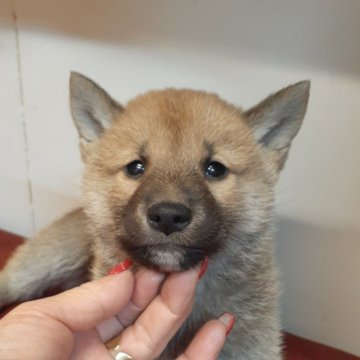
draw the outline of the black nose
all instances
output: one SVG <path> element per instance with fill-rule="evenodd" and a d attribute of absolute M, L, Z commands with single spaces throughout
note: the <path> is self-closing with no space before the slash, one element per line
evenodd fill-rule
<path fill-rule="evenodd" d="M 162 202 L 151 206 L 148 211 L 147 218 L 149 223 L 151 227 L 168 235 L 172 233 L 177 231 L 181 231 L 187 227 L 191 221 L 191 210 L 185 206 L 181 204 L 177 203 L 168 203 Z"/>

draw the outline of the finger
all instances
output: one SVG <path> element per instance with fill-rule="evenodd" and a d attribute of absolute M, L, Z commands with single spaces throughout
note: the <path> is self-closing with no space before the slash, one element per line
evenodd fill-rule
<path fill-rule="evenodd" d="M 140 314 L 149 304 L 155 297 L 158 293 L 161 285 L 165 278 L 165 274 L 142 268 L 135 276 L 135 288 L 130 302 L 126 306 L 120 313 L 117 317 L 121 322 L 125 326 L 132 324 Z"/>
<path fill-rule="evenodd" d="M 132 295 L 134 287 L 134 277 L 130 271 L 124 271 L 122 273 L 105 277 L 101 279 L 86 283 L 76 288 L 67 291 L 58 295 L 32 303 L 30 301 L 29 306 L 32 312 L 35 303 L 38 312 L 63 324 L 73 332 L 86 330 L 95 326 L 99 323 L 117 314 L 129 301 Z"/>
<path fill-rule="evenodd" d="M 227 327 L 219 320 L 211 320 L 204 325 L 198 332 L 188 347 L 182 355 L 177 358 L 177 360 L 216 360 L 225 342 L 226 338 Z"/>
<path fill-rule="evenodd" d="M 162 287 L 160 294 L 156 297 L 133 325 L 124 330 L 120 338 L 120 344 L 122 351 L 129 354 L 134 358 L 138 360 L 156 359 L 179 328 L 190 312 L 193 304 L 199 269 L 197 268 L 183 272 L 171 274 L 165 281 Z"/>
<path fill-rule="evenodd" d="M 101 341 L 97 332 L 95 329 L 93 329 L 82 332 L 76 333 L 76 338 L 75 345 L 72 352 L 70 357 L 67 359 L 72 360 L 79 360 L 83 359 L 90 360 L 98 360 L 102 359 L 106 360 L 110 360 L 109 352 L 105 345 Z"/>
<path fill-rule="evenodd" d="M 133 323 L 144 309 L 145 309 L 158 293 L 161 284 L 165 278 L 164 274 L 143 268 L 141 268 L 135 275 L 135 285 L 132 297 L 129 303 L 114 317 L 98 325 L 97 328 L 99 335 L 103 342 L 106 342 L 118 335 L 125 327 Z"/>

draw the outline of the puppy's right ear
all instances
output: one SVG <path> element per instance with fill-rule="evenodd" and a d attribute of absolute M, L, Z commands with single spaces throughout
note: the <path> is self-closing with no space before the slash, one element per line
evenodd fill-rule
<path fill-rule="evenodd" d="M 72 116 L 80 137 L 80 143 L 82 146 L 99 138 L 105 130 L 109 128 L 114 120 L 124 108 L 120 105 L 107 94 L 101 87 L 91 80 L 77 72 L 71 72 L 70 83 L 70 104 Z"/>
<path fill-rule="evenodd" d="M 291 143 L 299 130 L 306 112 L 310 89 L 310 81 L 302 81 L 282 89 L 276 93 L 269 96 L 259 104 L 244 113 L 247 122 L 253 132 L 255 138 L 266 152 L 278 171 L 282 169 L 286 160 Z"/>

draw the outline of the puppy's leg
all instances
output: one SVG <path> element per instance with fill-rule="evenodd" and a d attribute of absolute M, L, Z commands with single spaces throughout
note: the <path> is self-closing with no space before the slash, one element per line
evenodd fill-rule
<path fill-rule="evenodd" d="M 85 281 L 87 277 L 87 268 L 90 258 L 90 239 L 85 230 L 85 216 L 80 208 L 79 209 L 67 215 L 37 234 L 34 238 L 25 241 L 25 243 L 18 248 L 12 258 L 9 260 L 4 269 L 0 274 L 0 307 L 15 301 L 23 301 L 41 296 L 46 289 L 53 286 L 65 288 L 69 288 L 77 285 Z"/>

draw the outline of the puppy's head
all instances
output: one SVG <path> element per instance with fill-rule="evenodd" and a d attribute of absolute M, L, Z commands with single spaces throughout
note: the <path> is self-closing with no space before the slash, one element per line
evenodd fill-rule
<path fill-rule="evenodd" d="M 223 101 L 216 95 L 198 91 L 169 89 L 161 91 L 152 91 L 133 100 L 123 108 L 95 83 L 79 74 L 73 73 L 71 77 L 71 111 L 79 133 L 82 156 L 85 163 L 84 188 L 84 206 L 90 221 L 90 228 L 95 234 L 97 251 L 104 259 L 114 257 L 123 250 L 142 265 L 166 271 L 182 270 L 196 265 L 206 256 L 212 254 L 225 246 L 227 241 L 242 241 L 238 234 L 255 234 L 267 223 L 273 200 L 273 189 L 278 173 L 283 166 L 292 140 L 299 130 L 305 113 L 309 92 L 309 82 L 302 82 L 286 88 L 271 96 L 257 106 L 245 112 Z"/>

